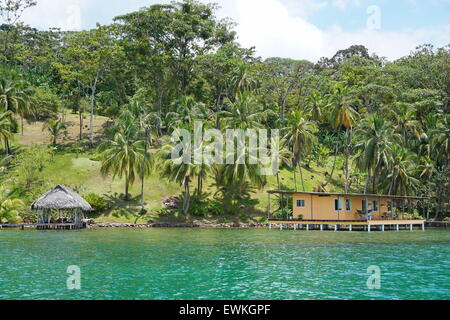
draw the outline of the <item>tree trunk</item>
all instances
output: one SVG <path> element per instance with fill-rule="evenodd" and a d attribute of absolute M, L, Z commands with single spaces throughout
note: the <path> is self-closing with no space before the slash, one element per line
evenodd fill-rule
<path fill-rule="evenodd" d="M 302 157 L 301 153 L 300 151 L 299 160 L 299 168 L 302 185 L 302 189 L 304 193 L 306 191 L 305 188 L 303 175 L 302 168 L 302 161 L 301 163 Z"/>
<path fill-rule="evenodd" d="M 94 107 L 94 97 L 95 95 L 94 88 L 91 94 L 90 109 L 90 123 L 89 138 L 89 142 L 91 147 L 92 147 L 94 143 L 93 138 L 93 125 Z"/>
<path fill-rule="evenodd" d="M 79 138 L 80 142 L 82 140 L 83 124 L 83 110 L 81 106 L 80 105 L 79 112 Z"/>
<path fill-rule="evenodd" d="M 389 188 L 388 195 L 392 195 L 393 187 L 394 187 L 395 173 L 395 167 L 392 172 L 392 175 L 390 184 Z"/>
<path fill-rule="evenodd" d="M 21 117 L 21 134 L 23 137 L 24 133 L 24 120 L 22 116 Z"/>
<path fill-rule="evenodd" d="M 365 186 L 364 190 L 364 194 L 367 194 L 367 190 L 370 182 L 370 170 L 369 168 L 367 175 Z"/>
<path fill-rule="evenodd" d="M 8 138 L 5 137 L 4 139 L 5 149 L 6 155 L 10 155 L 11 153 L 10 146 Z"/>
<path fill-rule="evenodd" d="M 146 138 L 144 150 L 143 162 L 141 176 L 141 202 L 142 212 L 145 208 L 144 195 L 144 190 L 145 170 L 145 166 L 147 158 L 148 143 L 149 137 L 149 132 L 150 128 L 147 127 L 146 130 Z"/>
<path fill-rule="evenodd" d="M 130 200 L 129 197 L 129 180 L 128 173 L 125 178 L 125 201 L 129 201 Z"/>
<path fill-rule="evenodd" d="M 330 176 L 328 180 L 323 187 L 324 187 L 330 183 L 333 177 L 333 176 L 335 169 L 337 158 L 338 151 L 339 145 L 339 133 L 337 130 L 337 138 L 335 150 L 334 160 L 332 170 Z"/>
<path fill-rule="evenodd" d="M 350 136 L 350 132 L 348 128 L 346 131 L 346 151 L 345 170 L 345 193 L 348 193 L 349 185 L 349 171 L 348 164 L 349 160 Z"/>
<path fill-rule="evenodd" d="M 306 191 L 305 188 L 303 175 L 302 168 L 301 164 L 299 165 L 300 177 L 301 175 L 302 189 L 304 193 Z"/>
<path fill-rule="evenodd" d="M 293 166 L 294 180 L 295 188 L 296 192 L 298 191 L 297 182 L 296 169 L 296 165 Z"/>
<path fill-rule="evenodd" d="M 279 170 L 276 175 L 277 183 L 278 187 L 278 191 L 282 190 L 281 189 L 280 181 L 279 174 Z"/>
<path fill-rule="evenodd" d="M 91 147 L 92 147 L 94 143 L 93 138 L 93 123 L 94 109 L 95 99 L 96 87 L 98 80 L 100 70 L 98 70 L 97 73 L 96 77 L 92 85 L 91 84 L 91 89 L 90 108 L 90 125 L 89 142 Z"/>
<path fill-rule="evenodd" d="M 202 178 L 200 174 L 199 174 L 197 178 L 197 189 L 199 196 L 202 192 Z"/>
<path fill-rule="evenodd" d="M 378 166 L 376 166 L 374 170 L 372 186 L 372 192 L 375 193 L 377 192 L 377 188 L 378 172 Z"/>
<path fill-rule="evenodd" d="M 159 97 L 159 118 L 162 119 L 163 119 L 162 113 L 163 113 L 162 109 L 163 95 L 163 90 L 161 87 Z M 158 136 L 161 137 L 163 135 L 160 121 L 158 121 L 157 124 L 157 128 Z"/>
<path fill-rule="evenodd" d="M 185 191 L 183 205 L 183 214 L 186 215 L 187 215 L 189 211 L 190 201 L 189 183 L 186 179 L 185 181 Z"/>

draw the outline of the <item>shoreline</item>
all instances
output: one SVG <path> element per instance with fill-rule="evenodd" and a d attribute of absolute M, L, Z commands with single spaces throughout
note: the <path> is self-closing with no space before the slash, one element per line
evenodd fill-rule
<path fill-rule="evenodd" d="M 89 229 L 116 228 L 133 228 L 138 229 L 161 228 L 189 228 L 196 229 L 194 228 L 207 229 L 224 229 L 239 228 L 243 229 L 254 228 L 268 228 L 269 223 L 225 223 L 203 222 L 181 223 L 164 223 L 159 223 L 97 223 L 87 224 L 86 228 Z"/>
<path fill-rule="evenodd" d="M 227 223 L 223 223 L 203 221 L 198 221 L 187 223 L 152 222 L 150 223 L 129 223 L 113 222 L 109 223 L 101 222 L 98 223 L 91 221 L 86 224 L 86 229 L 116 229 L 120 228 L 131 229 L 172 228 L 210 229 L 260 229 L 269 227 L 269 223 L 260 223 L 256 222 L 248 223 L 239 223 L 235 222 Z M 450 221 L 429 221 L 424 223 L 427 229 L 450 229 Z M 0 225 L 0 230 L 17 228 L 21 229 L 21 224 L 7 227 Z M 273 222 L 271 227 L 275 228 L 279 227 L 279 223 Z M 25 225 L 24 225 L 24 229 L 33 229 Z"/>
<path fill-rule="evenodd" d="M 179 223 L 162 223 L 164 222 L 156 223 L 92 223 L 87 225 L 86 229 L 111 228 L 134 228 L 138 229 L 155 228 L 189 228 L 212 229 L 229 229 L 234 228 L 238 229 L 261 228 L 268 228 L 270 223 L 259 223 L 255 222 L 251 223 L 223 223 L 207 222 L 201 221 L 203 222 Z M 450 228 L 450 222 L 446 221 L 430 221 L 425 223 L 426 228 L 435 229 L 446 229 Z M 275 222 L 272 222 L 272 227 L 276 228 L 280 225 Z"/>

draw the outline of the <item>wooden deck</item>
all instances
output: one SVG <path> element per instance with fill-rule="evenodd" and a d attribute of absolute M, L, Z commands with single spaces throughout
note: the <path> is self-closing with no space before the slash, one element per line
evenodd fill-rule
<path fill-rule="evenodd" d="M 372 230 L 377 230 L 381 231 L 390 230 L 395 230 L 399 231 L 401 227 L 405 229 L 413 230 L 413 226 L 419 226 L 423 231 L 425 227 L 425 220 L 352 220 L 354 221 L 346 220 L 289 220 L 269 219 L 269 229 L 271 229 L 273 225 L 279 226 L 281 231 L 284 228 L 288 229 L 292 228 L 296 230 L 304 229 L 309 230 L 327 230 L 334 229 L 334 231 L 343 230 L 353 231 L 354 230 L 362 230 L 370 232 Z"/>
<path fill-rule="evenodd" d="M 35 228 L 38 230 L 74 230 L 86 228 L 84 223 L 73 224 L 71 223 L 53 223 L 51 224 L 0 224 L 0 229 L 5 228 L 18 228 L 22 230 L 26 228 Z"/>

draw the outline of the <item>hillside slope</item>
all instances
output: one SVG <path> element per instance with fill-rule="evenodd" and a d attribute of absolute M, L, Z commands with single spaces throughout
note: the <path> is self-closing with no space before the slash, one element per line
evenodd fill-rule
<path fill-rule="evenodd" d="M 76 115 L 68 115 L 69 126 L 66 137 L 58 140 L 60 144 L 54 151 L 50 160 L 44 163 L 37 177 L 42 182 L 43 188 L 50 188 L 58 184 L 70 185 L 83 195 L 94 193 L 105 198 L 110 203 L 110 208 L 102 214 L 93 216 L 97 222 L 124 222 L 147 221 L 151 219 L 155 221 L 178 221 L 186 218 L 182 217 L 161 215 L 158 211 L 162 208 L 162 199 L 167 196 L 180 195 L 182 190 L 179 185 L 160 178 L 157 172 L 152 173 L 150 177 L 146 178 L 144 188 L 144 198 L 148 214 L 144 216 L 139 215 L 141 202 L 140 195 L 140 188 L 141 184 L 139 179 L 129 188 L 133 198 L 128 203 L 120 199 L 124 192 L 124 181 L 118 178 L 114 179 L 110 176 L 102 176 L 100 172 L 101 163 L 95 151 L 87 148 L 77 147 L 78 124 Z M 262 190 L 252 190 L 255 208 L 245 208 L 234 216 L 206 217 L 190 217 L 189 219 L 204 219 L 220 221 L 236 221 L 236 219 L 258 221 L 266 215 L 267 201 L 267 190 L 277 189 L 277 181 L 276 176 L 269 176 L 267 186 Z M 39 148 L 50 151 L 51 147 L 46 146 L 49 140 L 47 133 L 42 130 L 42 123 L 34 123 L 25 125 L 24 135 L 17 134 L 16 143 L 24 150 L 41 145 Z M 306 191 L 311 191 L 322 182 L 327 180 L 334 158 L 330 156 L 326 165 L 320 167 L 311 161 L 310 168 L 303 167 L 303 173 Z M 339 159 L 334 178 L 327 187 L 329 191 L 343 191 L 343 174 L 340 168 L 343 159 Z M 295 190 L 293 171 L 283 168 L 280 173 L 280 182 L 283 190 Z M 95 132 L 97 140 L 103 136 L 102 127 L 108 119 L 97 117 L 95 121 Z M 207 179 L 204 190 L 213 198 L 216 191 L 212 186 L 213 179 Z M 299 174 L 297 174 L 298 190 L 303 190 Z M 88 128 L 84 127 L 84 135 L 88 134 Z"/>

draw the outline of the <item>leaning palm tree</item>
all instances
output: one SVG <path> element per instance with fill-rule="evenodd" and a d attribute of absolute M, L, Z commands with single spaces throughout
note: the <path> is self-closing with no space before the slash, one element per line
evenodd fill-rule
<path fill-rule="evenodd" d="M 293 154 L 292 161 L 292 165 L 294 172 L 294 180 L 296 191 L 298 191 L 296 175 L 296 169 L 299 165 L 302 185 L 303 192 L 305 190 L 301 161 L 304 154 L 310 152 L 317 141 L 317 137 L 315 135 L 318 130 L 315 122 L 308 120 L 305 114 L 302 110 L 298 109 L 291 112 L 288 117 L 288 127 L 284 129 L 287 132 L 284 138 L 289 146 Z"/>
<path fill-rule="evenodd" d="M 10 76 L 6 76 L 0 80 L 0 107 L 7 111 L 11 111 L 11 112 L 20 116 L 21 120 L 22 133 L 23 135 L 23 120 L 32 114 L 31 101 L 32 91 L 24 81 Z"/>
<path fill-rule="evenodd" d="M 56 146 L 58 137 L 60 136 L 63 131 L 67 129 L 67 126 L 62 120 L 58 119 L 49 119 L 43 126 L 43 130 L 47 130 L 50 135 L 51 139 L 52 146 Z"/>
<path fill-rule="evenodd" d="M 22 119 L 22 123 L 23 123 L 23 119 L 29 112 L 29 97 L 30 93 L 28 89 L 25 88 L 24 82 L 17 79 L 15 79 L 11 76 L 5 76 L 0 79 L 0 109 L 11 112 L 11 118 L 13 114 L 18 114 Z M 5 144 L 8 154 L 10 151 L 9 138 L 4 138 Z M 23 130 L 23 124 L 21 129 Z"/>
<path fill-rule="evenodd" d="M 23 82 L 6 77 L 0 79 L 0 107 L 6 110 L 14 113 L 18 113 L 22 106 L 27 105 L 27 97 L 23 89 Z"/>
<path fill-rule="evenodd" d="M 130 184 L 133 184 L 135 180 L 139 175 L 140 170 L 144 167 L 146 172 L 150 172 L 150 160 L 144 156 L 144 145 L 143 141 L 139 139 L 139 131 L 133 125 L 116 133 L 112 141 L 109 141 L 101 144 L 99 148 L 102 153 L 102 159 L 101 172 L 104 176 L 110 173 L 113 173 L 113 179 L 116 177 L 120 178 L 125 177 L 125 200 L 130 201 L 129 188 Z"/>
<path fill-rule="evenodd" d="M 5 143 L 5 149 L 7 156 L 10 152 L 9 145 L 8 141 L 13 137 L 13 135 L 11 131 L 12 125 L 12 113 L 9 111 L 0 111 L 0 139 L 2 139 Z"/>

